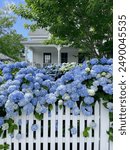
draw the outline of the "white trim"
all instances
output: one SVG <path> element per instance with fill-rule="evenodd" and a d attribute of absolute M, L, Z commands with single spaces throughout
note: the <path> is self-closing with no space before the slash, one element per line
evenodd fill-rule
<path fill-rule="evenodd" d="M 48 35 L 41 36 L 37 35 L 33 35 L 35 36 L 29 36 L 29 38 L 34 37 L 48 37 Z"/>

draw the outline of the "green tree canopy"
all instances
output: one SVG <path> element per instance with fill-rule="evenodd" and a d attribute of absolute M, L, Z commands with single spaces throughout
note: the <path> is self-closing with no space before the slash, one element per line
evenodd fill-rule
<path fill-rule="evenodd" d="M 15 22 L 16 18 L 8 13 L 9 12 L 4 10 L 7 8 L 1 8 L 0 11 L 0 53 L 2 53 L 16 60 L 20 60 L 20 58 L 22 51 L 24 48 L 24 47 L 21 43 L 21 42 L 24 38 L 23 39 L 22 35 L 17 34 L 16 30 L 13 29 L 13 25 Z"/>
<path fill-rule="evenodd" d="M 87 54 L 91 56 L 101 56 L 105 55 L 108 56 L 112 56 L 112 39 L 112 6 L 113 4 L 112 0 L 33 0 L 35 1 L 29 0 L 25 0 L 27 4 L 21 5 L 19 6 L 14 8 L 14 12 L 19 15 L 34 22 L 34 24 L 27 27 L 31 27 L 31 29 L 40 28 L 46 28 L 52 35 L 52 39 L 50 40 L 53 44 L 57 41 L 61 41 L 58 43 L 64 44 L 68 44 L 77 48 L 82 48 L 80 49 L 86 50 Z"/>

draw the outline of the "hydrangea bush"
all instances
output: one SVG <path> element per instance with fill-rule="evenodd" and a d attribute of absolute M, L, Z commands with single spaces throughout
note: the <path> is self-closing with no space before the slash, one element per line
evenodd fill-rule
<path fill-rule="evenodd" d="M 46 73 L 45 69 L 38 69 L 34 67 L 28 66 L 27 62 L 19 62 L 12 64 L 6 64 L 0 63 L 0 136 L 5 137 L 5 131 L 8 130 L 8 132 L 12 137 L 14 130 L 18 129 L 17 128 L 17 124 L 13 121 L 15 117 L 24 113 L 27 115 L 29 115 L 33 113 L 36 118 L 40 120 L 42 119 L 43 115 L 48 109 L 50 112 L 54 104 L 59 105 L 60 108 L 65 107 L 70 108 L 73 115 L 79 115 L 81 111 L 81 113 L 86 116 L 92 115 L 93 111 L 93 107 L 96 101 L 103 100 L 104 102 L 104 106 L 109 110 L 110 114 L 110 121 L 112 121 L 112 114 L 113 108 L 112 101 L 113 101 L 112 97 L 113 93 L 112 82 L 113 73 L 112 68 L 112 59 L 107 59 L 104 57 L 100 59 L 94 58 L 89 61 L 85 62 L 81 65 L 76 65 L 63 75 L 56 80 L 56 78 L 51 76 Z M 32 124 L 32 131 L 36 131 L 38 128 L 36 124 Z M 74 128 L 70 130 L 73 135 L 77 131 Z M 83 135 L 86 135 L 86 130 L 88 133 L 88 129 L 86 129 Z M 18 140 L 22 136 L 17 135 Z M 109 136 L 111 133 L 111 131 L 108 131 Z"/>

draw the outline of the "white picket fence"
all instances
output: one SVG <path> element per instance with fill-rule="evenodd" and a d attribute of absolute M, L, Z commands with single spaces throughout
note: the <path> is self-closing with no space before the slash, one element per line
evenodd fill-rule
<path fill-rule="evenodd" d="M 0 144 L 7 143 L 10 145 L 10 150 L 112 150 L 112 143 L 108 141 L 108 136 L 106 133 L 107 130 L 109 130 L 109 123 L 108 110 L 103 107 L 105 106 L 103 106 L 97 102 L 94 108 L 94 112 L 92 116 L 87 117 L 82 114 L 78 116 L 75 116 L 71 114 L 70 109 L 67 108 L 63 109 L 59 109 L 59 107 L 57 112 L 56 105 L 51 112 L 51 116 L 46 113 L 45 112 L 43 120 L 39 121 L 35 119 L 33 115 L 29 116 L 22 115 L 22 117 L 20 117 L 16 118 L 16 122 L 20 119 L 22 120 L 22 124 L 23 125 L 19 126 L 19 130 L 15 132 L 14 138 L 11 139 L 9 135 L 4 139 L 0 139 Z M 89 131 L 89 138 L 87 138 L 83 137 L 83 132 L 85 127 L 89 126 L 90 122 L 94 120 L 96 124 L 96 128 Z M 76 135 L 71 135 L 69 130 L 70 126 L 76 127 L 78 131 Z M 39 127 L 37 131 L 32 132 L 31 127 L 32 123 L 36 123 Z M 18 132 L 23 134 L 22 135 L 22 139 L 18 140 L 15 137 Z M 56 121 L 58 125 L 57 133 L 55 130 L 56 126 Z"/>

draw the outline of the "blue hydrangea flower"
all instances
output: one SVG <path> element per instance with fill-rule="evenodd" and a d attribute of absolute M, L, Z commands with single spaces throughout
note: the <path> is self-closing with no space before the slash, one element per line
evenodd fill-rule
<path fill-rule="evenodd" d="M 3 77 L 1 75 L 0 77 L 0 83 L 4 82 L 3 81 Z"/>
<path fill-rule="evenodd" d="M 93 129 L 95 129 L 97 125 L 94 121 L 92 121 L 89 126 Z"/>
<path fill-rule="evenodd" d="M 110 65 L 113 63 L 113 59 L 111 58 L 107 60 L 107 64 Z"/>
<path fill-rule="evenodd" d="M 22 138 L 22 134 L 18 133 L 17 135 L 16 133 L 16 138 L 17 140 L 21 140 Z"/>
<path fill-rule="evenodd" d="M 110 95 L 114 94 L 113 93 L 113 85 L 111 84 L 107 84 L 103 86 L 103 91 L 106 91 L 104 92 Z"/>
<path fill-rule="evenodd" d="M 4 118 L 2 117 L 0 117 L 0 128 L 4 123 Z"/>
<path fill-rule="evenodd" d="M 18 121 L 18 125 L 22 125 L 22 120 L 20 118 Z"/>
<path fill-rule="evenodd" d="M 97 64 L 98 63 L 98 59 L 96 58 L 94 58 L 90 60 L 90 64 L 93 65 Z"/>
<path fill-rule="evenodd" d="M 4 74 L 3 78 L 5 79 L 3 80 L 9 80 L 13 78 L 14 77 L 10 74 L 6 74 L 8 73 Z"/>
<path fill-rule="evenodd" d="M 58 120 L 56 120 L 55 123 L 55 131 L 58 131 Z"/>
<path fill-rule="evenodd" d="M 21 92 L 17 90 L 15 91 L 8 95 L 10 96 L 8 97 L 10 101 L 14 102 L 18 102 L 23 99 L 24 99 L 24 94 Z"/>
<path fill-rule="evenodd" d="M 101 64 L 106 64 L 108 60 L 106 57 L 102 57 L 100 60 Z"/>
<path fill-rule="evenodd" d="M 82 113 L 84 114 L 82 115 L 88 116 L 92 115 L 93 110 L 91 106 L 82 106 L 81 109 Z"/>
<path fill-rule="evenodd" d="M 74 127 L 70 129 L 71 134 L 74 135 L 77 133 L 77 129 Z"/>
<path fill-rule="evenodd" d="M 47 108 L 43 105 L 42 105 L 39 103 L 37 103 L 37 105 L 35 109 L 36 112 L 40 114 L 43 113 L 43 114 L 47 112 Z"/>
<path fill-rule="evenodd" d="M 33 93 L 25 93 L 24 97 L 26 101 L 27 100 L 29 103 L 33 98 Z"/>
<path fill-rule="evenodd" d="M 109 112 L 113 112 L 113 103 L 109 102 L 107 103 L 107 107 L 109 110 Z"/>
<path fill-rule="evenodd" d="M 9 135 L 11 139 L 14 138 L 14 134 L 11 134 Z"/>
<path fill-rule="evenodd" d="M 36 75 L 35 81 L 39 83 L 40 85 L 43 81 L 43 79 L 41 77 L 37 76 Z"/>
<path fill-rule="evenodd" d="M 76 102 L 77 101 L 79 101 L 79 94 L 77 93 L 72 93 L 70 96 L 72 100 Z"/>
<path fill-rule="evenodd" d="M 6 101 L 7 97 L 3 96 L 5 95 L 0 95 L 0 107 L 4 105 Z"/>
<path fill-rule="evenodd" d="M 80 110 L 76 105 L 74 108 L 73 106 L 72 113 L 76 116 L 80 114 Z"/>
<path fill-rule="evenodd" d="M 66 100 L 68 101 L 64 102 L 64 105 L 70 108 L 73 108 L 75 103 L 75 102 L 71 100 Z"/>
<path fill-rule="evenodd" d="M 98 79 L 100 85 L 102 86 L 106 84 L 107 84 L 108 80 L 106 77 L 102 77 Z"/>
<path fill-rule="evenodd" d="M 43 80 L 42 85 L 48 88 L 48 90 L 51 86 L 52 81 L 48 79 L 44 81 Z"/>
<path fill-rule="evenodd" d="M 86 61 L 85 60 L 82 64 L 82 69 L 88 68 L 87 67 L 88 65 Z"/>
<path fill-rule="evenodd" d="M 37 124 L 33 124 L 31 127 L 31 129 L 33 132 L 38 130 L 38 125 Z"/>
<path fill-rule="evenodd" d="M 31 82 L 33 81 L 33 77 L 32 74 L 26 74 L 25 77 L 25 79 Z"/>
<path fill-rule="evenodd" d="M 66 92 L 66 86 L 65 85 L 62 85 L 58 86 L 59 87 L 55 90 L 57 91 L 59 95 L 64 95 Z"/>
<path fill-rule="evenodd" d="M 84 97 L 88 96 L 88 91 L 86 86 L 84 85 L 82 85 L 82 87 L 78 89 L 77 90 L 78 94 L 82 97 Z"/>
<path fill-rule="evenodd" d="M 40 84 L 37 82 L 35 82 L 34 85 L 35 90 L 39 90 L 40 88 Z"/>
<path fill-rule="evenodd" d="M 88 105 L 92 104 L 94 102 L 94 98 L 89 96 L 84 98 L 84 102 Z"/>
<path fill-rule="evenodd" d="M 4 74 L 9 73 L 11 72 L 11 68 L 7 67 L 4 67 L 2 71 Z"/>
<path fill-rule="evenodd" d="M 23 107 L 23 111 L 27 114 L 25 115 L 30 115 L 34 110 L 34 106 L 30 103 L 29 103 Z"/>
<path fill-rule="evenodd" d="M 15 85 L 10 85 L 7 90 L 8 90 L 8 94 L 9 93 L 15 92 L 14 91 L 19 89 L 19 87 Z"/>
<path fill-rule="evenodd" d="M 51 93 L 49 95 L 48 93 L 45 97 L 46 102 L 49 104 L 54 104 L 55 103 L 57 99 L 55 95 L 56 94 Z"/>

